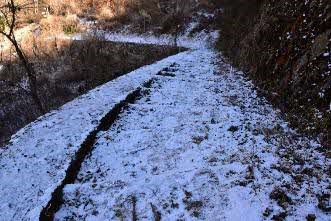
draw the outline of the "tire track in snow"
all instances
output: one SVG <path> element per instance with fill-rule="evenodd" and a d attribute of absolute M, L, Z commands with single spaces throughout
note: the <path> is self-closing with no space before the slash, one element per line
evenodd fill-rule
<path fill-rule="evenodd" d="M 54 214 L 58 211 L 60 207 L 63 203 L 63 188 L 67 185 L 74 183 L 81 168 L 81 166 L 86 157 L 91 153 L 95 144 L 97 138 L 97 134 L 102 131 L 107 131 L 116 120 L 119 115 L 130 103 L 134 103 L 142 94 L 142 88 L 140 87 L 134 91 L 129 94 L 124 100 L 120 102 L 108 113 L 106 115 L 100 122 L 99 126 L 87 136 L 86 140 L 82 144 L 80 148 L 75 155 L 74 159 L 71 162 L 66 172 L 65 177 L 60 185 L 55 189 L 49 202 L 45 208 L 41 212 L 39 220 L 43 221 L 54 220 Z M 143 85 L 143 87 L 150 87 L 152 80 L 150 80 Z"/>

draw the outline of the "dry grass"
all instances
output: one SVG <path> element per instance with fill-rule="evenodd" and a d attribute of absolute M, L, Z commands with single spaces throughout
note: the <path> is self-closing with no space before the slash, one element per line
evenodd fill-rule
<path fill-rule="evenodd" d="M 53 15 L 41 20 L 40 23 L 40 28 L 42 33 L 46 34 L 46 33 L 52 36 L 60 33 L 64 30 L 63 29 L 64 18 L 59 16 L 53 16 Z"/>
<path fill-rule="evenodd" d="M 37 73 L 38 88 L 43 104 L 48 111 L 56 108 L 95 87 L 133 70 L 139 67 L 161 59 L 178 51 L 176 48 L 162 47 L 150 45 L 141 45 L 106 42 L 101 39 L 89 38 L 84 41 L 61 40 L 54 38 L 36 38 L 31 34 L 22 44 L 23 48 L 33 65 Z M 0 145 L 13 133 L 18 129 L 37 118 L 40 114 L 24 88 L 25 77 L 23 68 L 16 60 L 14 56 L 7 56 L 4 62 L 5 69 L 0 72 L 0 123 Z M 24 110 L 30 109 L 28 113 Z"/>
<path fill-rule="evenodd" d="M 41 33 L 39 34 L 43 35 L 42 37 L 46 36 L 50 37 L 51 36 L 56 36 L 60 34 L 72 34 L 80 31 L 81 27 L 79 25 L 79 20 L 77 15 L 75 14 L 70 14 L 72 15 L 62 16 L 49 16 L 45 18 L 40 21 L 40 26 L 39 26 Z"/>

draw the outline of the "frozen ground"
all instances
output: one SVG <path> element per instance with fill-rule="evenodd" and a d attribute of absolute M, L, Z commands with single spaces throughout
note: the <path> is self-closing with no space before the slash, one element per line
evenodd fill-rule
<path fill-rule="evenodd" d="M 118 103 L 123 100 L 131 93 L 140 87 L 163 68 L 168 66 L 176 61 L 186 57 L 188 51 L 180 54 L 167 58 L 152 65 L 141 68 L 93 90 L 87 94 L 80 97 L 65 105 L 61 108 L 46 115 L 22 129 L 12 137 L 11 143 L 4 149 L 0 149 L 0 220 L 6 221 L 11 220 L 37 220 L 43 207 L 47 205 L 53 191 L 63 180 L 69 165 L 75 157 L 75 155 L 89 134 L 97 128 L 101 121 L 114 107 Z"/>
<path fill-rule="evenodd" d="M 82 40 L 86 38 L 88 39 L 92 36 L 96 36 L 107 41 L 124 42 L 143 44 L 168 45 L 172 46 L 176 44 L 178 46 L 193 49 L 201 49 L 213 47 L 219 35 L 219 31 L 203 31 L 196 33 L 191 37 L 190 32 L 195 28 L 198 23 L 193 22 L 189 24 L 187 30 L 175 39 L 174 36 L 167 34 L 156 36 L 152 33 L 138 34 L 130 32 L 130 27 L 125 27 L 121 28 L 120 32 L 112 32 L 99 30 L 95 30 L 93 24 L 89 24 L 82 20 L 82 24 L 89 28 L 88 29 L 87 33 L 77 34 L 71 37 L 72 39 L 77 40 Z M 63 36 L 65 38 L 69 38 L 64 36 Z"/>
<path fill-rule="evenodd" d="M 12 143 L 0 152 L 0 220 L 37 220 L 43 208 L 50 203 L 52 193 L 64 180 L 69 166 L 87 138 L 98 126 L 102 120 L 117 104 L 139 88 L 143 88 L 142 96 L 123 111 L 115 122 L 108 130 L 99 132 L 92 151 L 83 162 L 75 181 L 64 186 L 63 204 L 55 215 L 55 220 L 224 220 L 280 220 L 284 217 L 289 220 L 304 220 L 315 216 L 320 220 L 330 220 L 326 211 L 330 212 L 330 178 L 327 173 L 331 162 L 318 152 L 319 144 L 290 130 L 277 111 L 257 95 L 251 83 L 244 78 L 242 73 L 234 70 L 212 51 L 206 48 L 204 42 L 190 44 L 194 49 L 165 59 L 155 64 L 141 68 L 100 87 L 73 101 L 24 128 L 13 137 Z M 141 87 L 144 83 L 152 79 L 150 87 Z M 126 36 L 118 35 L 118 41 L 124 41 Z M 131 37 L 132 41 L 137 42 L 139 38 Z"/>
<path fill-rule="evenodd" d="M 328 183 L 326 159 L 316 151 L 318 144 L 296 134 L 290 130 L 275 110 L 262 99 L 258 98 L 250 82 L 246 81 L 240 72 L 234 72 L 231 67 L 220 61 L 211 50 L 198 50 L 188 54 L 185 58 L 177 61 L 154 77 L 151 87 L 146 89 L 143 97 L 122 113 L 114 125 L 107 131 L 99 133 L 93 151 L 83 165 L 75 183 L 66 186 L 64 190 L 64 203 L 54 220 L 265 220 L 285 217 L 289 220 L 305 220 L 307 216 L 315 216 L 320 220 L 328 220 L 328 215 L 317 208 L 318 202 L 317 195 L 327 191 Z M 221 63 L 221 68 L 217 67 L 216 63 Z"/>

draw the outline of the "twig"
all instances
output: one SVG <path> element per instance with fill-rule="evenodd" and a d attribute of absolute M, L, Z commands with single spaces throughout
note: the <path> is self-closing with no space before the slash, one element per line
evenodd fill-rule
<path fill-rule="evenodd" d="M 161 213 L 157 210 L 156 206 L 155 206 L 151 203 L 150 203 L 154 217 L 154 221 L 161 221 Z"/>
<path fill-rule="evenodd" d="M 132 221 L 137 221 L 138 220 L 137 217 L 136 208 L 136 204 L 137 200 L 135 196 L 132 196 L 132 208 L 133 206 L 132 211 Z"/>

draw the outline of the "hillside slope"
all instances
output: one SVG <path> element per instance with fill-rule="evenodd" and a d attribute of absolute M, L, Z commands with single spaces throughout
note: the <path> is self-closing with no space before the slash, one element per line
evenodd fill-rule
<path fill-rule="evenodd" d="M 218 44 L 220 48 L 232 61 L 236 65 L 243 69 L 266 96 L 287 114 L 287 118 L 294 127 L 314 135 L 320 135 L 326 148 L 331 148 L 331 106 L 331 67 L 330 42 L 331 31 L 330 27 L 331 17 L 331 3 L 327 0 L 309 0 L 305 1 L 297 0 L 266 1 L 262 0 L 246 1 L 238 0 L 234 1 L 222 0 L 222 6 L 225 10 L 219 20 L 222 33 Z"/>

